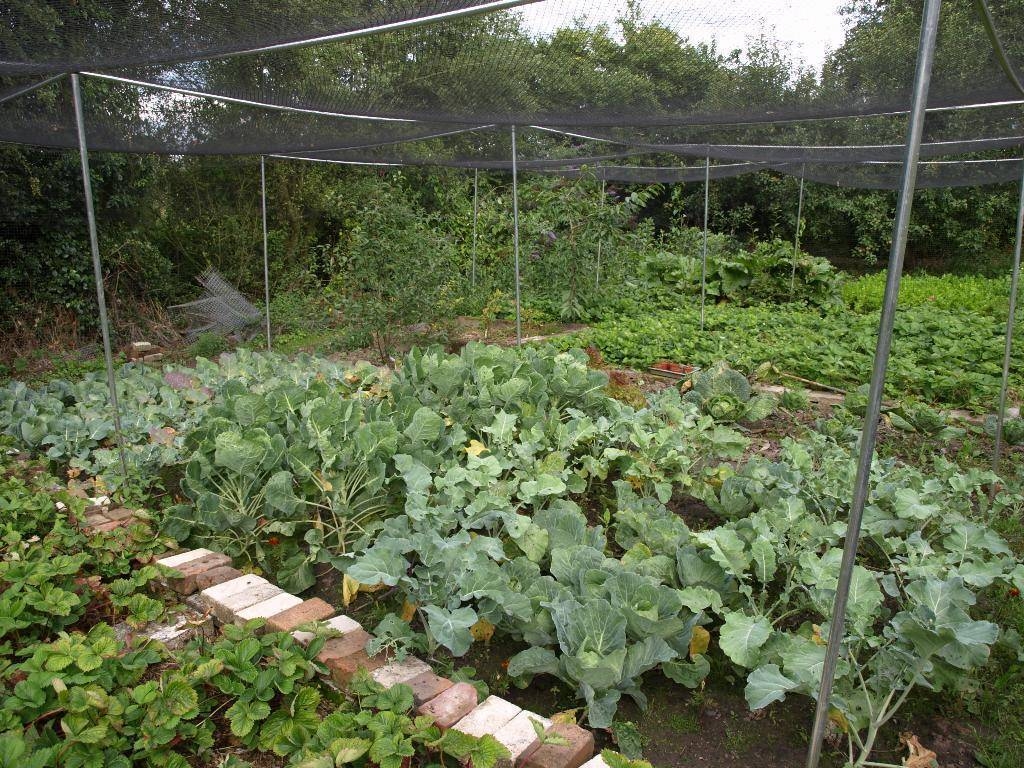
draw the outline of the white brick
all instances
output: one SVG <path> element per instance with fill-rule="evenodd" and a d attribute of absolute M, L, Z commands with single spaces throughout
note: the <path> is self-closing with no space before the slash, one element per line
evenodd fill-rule
<path fill-rule="evenodd" d="M 184 564 L 208 555 L 214 554 L 212 550 L 200 548 L 189 551 L 157 560 L 157 564 L 163 566 L 170 568 L 176 568 Z"/>
<path fill-rule="evenodd" d="M 396 685 L 407 682 L 420 675 L 432 671 L 431 666 L 416 658 L 410 656 L 400 662 L 392 662 L 372 672 L 371 677 L 377 682 L 386 688 L 390 688 Z"/>
<path fill-rule="evenodd" d="M 262 577 L 251 574 L 247 574 L 208 588 L 201 592 L 201 597 L 207 606 L 212 601 L 218 601 L 256 586 L 265 585 L 271 583 Z"/>
<path fill-rule="evenodd" d="M 531 720 L 539 721 L 545 730 L 551 726 L 551 721 L 532 712 L 523 710 L 504 726 L 494 733 L 494 738 L 505 746 L 511 754 L 510 760 L 505 763 L 512 766 L 538 739 L 537 735 Z"/>
<path fill-rule="evenodd" d="M 491 695 L 481 703 L 465 717 L 453 726 L 454 729 L 472 736 L 481 737 L 488 734 L 492 735 L 506 725 L 514 718 L 523 711 L 521 708 L 499 697 Z"/>
<path fill-rule="evenodd" d="M 582 768 L 609 768 L 609 767 L 600 752 L 580 767 Z"/>
<path fill-rule="evenodd" d="M 341 615 L 321 623 L 334 630 L 343 634 L 362 628 L 359 623 L 347 616 Z M 291 634 L 301 645 L 308 645 L 315 637 L 314 633 L 305 631 L 296 631 Z"/>
<path fill-rule="evenodd" d="M 262 583 L 248 586 L 240 591 L 234 591 L 224 596 L 212 598 L 206 593 L 216 588 L 215 587 L 202 593 L 205 600 L 216 618 L 223 623 L 233 622 L 237 614 L 241 611 L 283 593 L 279 587 L 263 580 Z"/>
<path fill-rule="evenodd" d="M 281 592 L 269 598 L 236 612 L 235 619 L 237 623 L 241 624 L 253 619 L 259 618 L 266 619 L 302 603 L 303 599 L 287 593 Z"/>

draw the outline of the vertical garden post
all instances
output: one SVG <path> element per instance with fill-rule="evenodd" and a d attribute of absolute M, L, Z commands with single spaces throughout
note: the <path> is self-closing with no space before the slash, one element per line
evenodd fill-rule
<path fill-rule="evenodd" d="M 265 313 L 267 350 L 271 352 L 271 332 L 269 270 L 268 249 L 267 206 L 266 189 L 265 156 L 261 154 L 260 159 L 262 225 L 263 257 L 264 284 L 265 294 Z"/>
<path fill-rule="evenodd" d="M 802 219 L 802 213 L 804 197 L 805 179 L 805 164 L 802 164 L 799 188 L 798 201 L 798 207 L 795 231 L 794 245 L 792 261 L 791 282 L 790 288 L 791 298 L 794 296 L 796 271 L 800 240 L 800 234 Z"/>
<path fill-rule="evenodd" d="M 473 218 L 472 239 L 471 262 L 471 285 L 475 287 L 476 283 L 477 259 L 479 197 L 478 182 L 479 170 L 474 168 L 473 195 Z"/>
<path fill-rule="evenodd" d="M 1013 336 L 1020 270 L 1022 246 L 1022 237 L 1024 237 L 1024 171 L 1022 171 L 1021 188 L 1018 209 L 1016 235 L 1011 280 L 1008 315 L 1005 336 L 1002 377 L 996 420 L 995 443 L 993 457 L 993 473 L 999 474 L 1002 446 L 1002 435 L 1005 418 L 1005 412 Z M 994 496 L 995 485 L 990 493 Z"/>
<path fill-rule="evenodd" d="M 704 198 L 703 238 L 702 249 L 701 280 L 700 328 L 703 333 L 705 325 L 706 286 L 707 268 L 708 242 L 709 206 L 710 172 L 710 153 L 706 155 L 705 175 Z"/>
<path fill-rule="evenodd" d="M 926 0 L 922 20 L 911 108 L 906 135 L 906 151 L 894 225 L 887 277 L 869 391 L 866 416 L 860 442 L 855 483 L 843 551 L 814 721 L 806 762 L 807 768 L 818 768 L 829 714 L 831 696 L 840 648 L 843 642 L 845 617 L 864 508 L 866 503 L 886 371 L 891 348 L 894 322 L 912 206 L 936 40 L 939 25 L 941 0 Z"/>
<path fill-rule="evenodd" d="M 601 211 L 600 220 L 599 238 L 597 246 L 596 272 L 595 277 L 595 288 L 599 288 L 600 284 L 601 257 L 602 253 L 602 246 L 604 235 L 604 212 L 606 193 L 606 180 L 602 178 L 601 187 L 600 210 Z"/>
<path fill-rule="evenodd" d="M 97 298 L 108 386 L 121 468 L 126 484 L 128 479 L 124 445 L 124 439 L 119 407 L 115 377 L 102 267 L 100 255 L 93 197 L 91 173 L 86 139 L 79 74 L 73 72 L 70 77 L 71 83 L 84 190 L 84 199 Z"/>
<path fill-rule="evenodd" d="M 520 281 L 520 258 L 519 221 L 517 164 L 516 127 L 512 124 L 511 132 L 512 172 L 513 192 L 514 258 L 515 300 L 516 345 L 522 345 L 521 308 Z"/>

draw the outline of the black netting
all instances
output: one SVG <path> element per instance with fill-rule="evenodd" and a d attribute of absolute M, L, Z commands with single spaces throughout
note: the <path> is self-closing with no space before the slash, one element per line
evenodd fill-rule
<path fill-rule="evenodd" d="M 273 154 L 350 163 L 433 164 L 501 170 L 511 167 L 510 125 L 518 125 L 518 161 L 524 172 L 602 167 L 622 181 L 684 179 L 709 156 L 718 175 L 777 165 L 785 173 L 800 165 L 811 179 L 853 186 L 892 188 L 898 183 L 922 11 L 922 0 L 849 4 L 841 9 L 811 0 L 670 0 L 628 3 L 611 0 L 543 0 L 534 3 L 406 0 L 355 4 L 304 0 L 298 3 L 114 2 L 75 3 L 17 0 L 0 11 L 0 140 L 56 148 L 77 146 L 68 79 L 50 73 L 82 70 L 86 131 L 90 149 L 165 154 Z M 921 157 L 935 161 L 922 172 L 921 185 L 997 183 L 1006 179 L 1024 144 L 1024 96 L 1017 81 L 1024 55 L 1024 5 L 1018 0 L 990 0 L 981 13 L 974 0 L 945 0 L 942 14 Z"/>
<path fill-rule="evenodd" d="M 0 74 L 70 72 L 111 67 L 199 60 L 316 39 L 363 32 L 405 21 L 436 18 L 480 9 L 525 4 L 532 0 L 501 2 L 490 0 L 389 0 L 385 2 L 339 2 L 335 0 L 304 0 L 300 3 L 283 3 L 276 0 L 249 0 L 245 2 L 211 2 L 207 0 L 125 0 L 92 3 L 75 0 L 13 0 L 0 5 Z"/>

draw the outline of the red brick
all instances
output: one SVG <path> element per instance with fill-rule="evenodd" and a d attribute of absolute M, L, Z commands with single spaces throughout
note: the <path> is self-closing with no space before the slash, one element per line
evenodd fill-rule
<path fill-rule="evenodd" d="M 328 664 L 331 659 L 342 658 L 364 650 L 367 643 L 372 637 L 362 628 L 346 633 L 340 637 L 328 639 L 317 658 L 323 663 Z"/>
<path fill-rule="evenodd" d="M 210 569 L 195 576 L 196 589 L 200 591 L 208 588 L 242 576 L 242 572 L 228 565 Z"/>
<path fill-rule="evenodd" d="M 357 671 L 361 669 L 371 672 L 383 666 L 389 661 L 388 654 L 382 653 L 372 657 L 368 657 L 364 649 L 342 657 L 329 657 L 325 663 L 330 670 L 333 681 L 342 688 L 346 688 Z"/>
<path fill-rule="evenodd" d="M 220 553 L 213 553 L 187 562 L 173 569 L 183 575 L 169 579 L 168 583 L 171 588 L 181 594 L 186 595 L 194 593 L 198 588 L 197 577 L 204 573 L 220 567 L 230 566 L 232 558 Z"/>
<path fill-rule="evenodd" d="M 579 768 L 593 756 L 595 746 L 593 733 L 573 724 L 555 724 L 546 731 L 546 735 L 556 735 L 564 738 L 569 742 L 564 747 L 547 743 L 542 744 L 526 757 L 522 764 L 523 768 Z"/>
<path fill-rule="evenodd" d="M 304 601 L 303 603 L 269 618 L 266 625 L 266 632 L 290 632 L 302 625 L 330 618 L 335 614 L 335 608 L 320 598 L 313 598 Z"/>
<path fill-rule="evenodd" d="M 453 685 L 452 681 L 437 675 L 432 672 L 426 672 L 405 682 L 412 690 L 415 705 L 420 706 L 432 700 Z"/>
<path fill-rule="evenodd" d="M 99 532 L 108 532 L 122 526 L 122 521 L 109 521 L 90 526 L 92 532 L 96 533 Z"/>
<path fill-rule="evenodd" d="M 417 710 L 419 714 L 433 717 L 437 726 L 445 730 L 458 722 L 477 706 L 478 696 L 476 689 L 469 683 L 461 682 L 455 684 L 448 688 L 433 699 L 419 706 Z"/>

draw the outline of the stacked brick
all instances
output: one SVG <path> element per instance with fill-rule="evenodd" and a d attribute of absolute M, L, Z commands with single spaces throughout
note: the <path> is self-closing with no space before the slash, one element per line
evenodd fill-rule
<path fill-rule="evenodd" d="M 91 503 L 84 509 L 84 520 L 79 521 L 82 528 L 89 533 L 96 533 L 105 532 L 128 525 L 135 520 L 135 512 L 123 507 L 114 507 L 110 505 L 110 498 L 103 496 L 87 499 Z M 57 502 L 56 506 L 59 511 L 66 512 L 68 507 L 62 502 Z"/>
<path fill-rule="evenodd" d="M 441 729 L 451 728 L 475 736 L 491 735 L 508 749 L 511 756 L 500 768 L 607 768 L 600 756 L 594 757 L 594 738 L 590 732 L 574 724 L 556 723 L 494 695 L 479 703 L 475 687 L 466 683 L 456 683 L 435 674 L 428 664 L 410 656 L 398 662 L 385 654 L 369 657 L 365 651 L 370 635 L 352 618 L 336 614 L 335 608 L 319 598 L 305 600 L 287 593 L 260 576 L 242 574 L 230 566 L 227 557 L 203 548 L 159 559 L 157 563 L 178 572 L 167 579 L 169 586 L 185 596 L 197 591 L 204 606 L 219 622 L 242 624 L 257 617 L 266 620 L 262 631 L 291 632 L 298 642 L 308 644 L 315 634 L 299 628 L 319 623 L 341 634 L 326 641 L 317 658 L 329 671 L 333 683 L 345 689 L 360 668 L 386 688 L 401 684 L 411 687 L 418 714 L 430 716 Z M 538 738 L 533 722 L 543 725 L 545 739 Z M 546 736 L 561 737 L 549 741 Z"/>

